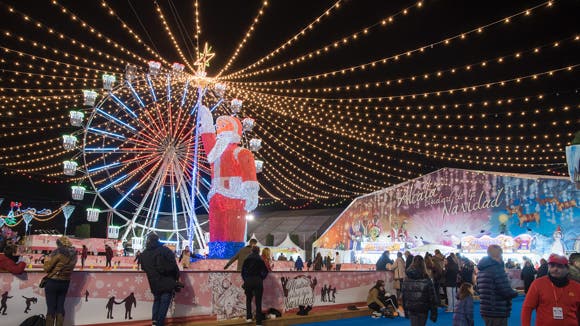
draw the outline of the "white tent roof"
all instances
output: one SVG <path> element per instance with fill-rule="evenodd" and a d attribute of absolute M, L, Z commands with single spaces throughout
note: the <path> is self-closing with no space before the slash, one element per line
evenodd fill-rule
<path fill-rule="evenodd" d="M 290 238 L 289 234 L 287 234 L 285 239 L 278 246 L 267 247 L 270 248 L 273 254 L 280 253 L 284 253 L 287 255 L 299 255 L 303 257 L 304 260 L 305 251 L 293 242 Z"/>
<path fill-rule="evenodd" d="M 301 248 L 291 240 L 289 234 L 287 234 L 285 240 L 277 246 L 275 247 L 280 248 L 297 248 L 298 250 L 302 250 L 302 248 Z"/>
<path fill-rule="evenodd" d="M 251 239 L 255 239 L 257 242 L 257 246 L 261 248 L 265 247 L 264 245 L 260 243 L 260 242 L 257 238 L 255 234 L 253 233 L 251 237 L 249 238 Z"/>

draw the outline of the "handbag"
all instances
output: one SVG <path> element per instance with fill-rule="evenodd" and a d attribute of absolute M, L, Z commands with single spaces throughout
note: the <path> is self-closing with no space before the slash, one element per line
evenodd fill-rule
<path fill-rule="evenodd" d="M 39 284 L 39 288 L 45 288 L 48 278 L 48 275 L 44 276 L 41 280 Z"/>

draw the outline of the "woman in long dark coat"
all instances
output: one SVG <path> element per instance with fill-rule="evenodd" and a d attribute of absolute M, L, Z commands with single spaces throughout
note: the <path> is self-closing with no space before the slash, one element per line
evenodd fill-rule
<path fill-rule="evenodd" d="M 526 260 L 523 269 L 522 267 L 521 278 L 524 283 L 524 291 L 527 295 L 528 290 L 530 287 L 535 278 L 536 273 L 537 273 L 531 262 L 528 260 Z"/>

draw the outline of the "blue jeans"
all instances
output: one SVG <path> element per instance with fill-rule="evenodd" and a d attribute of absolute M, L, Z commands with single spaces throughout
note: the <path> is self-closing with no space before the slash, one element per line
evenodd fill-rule
<path fill-rule="evenodd" d="M 61 314 L 64 316 L 65 313 L 64 308 L 64 304 L 67 292 L 70 284 L 70 280 L 59 280 L 50 279 L 46 282 L 45 291 L 45 295 L 47 307 L 47 315 L 55 316 L 57 314 Z"/>
<path fill-rule="evenodd" d="M 161 293 L 159 294 L 154 294 L 154 300 L 152 310 L 152 320 L 155 326 L 164 326 L 164 321 L 170 305 L 173 297 L 173 293 Z"/>

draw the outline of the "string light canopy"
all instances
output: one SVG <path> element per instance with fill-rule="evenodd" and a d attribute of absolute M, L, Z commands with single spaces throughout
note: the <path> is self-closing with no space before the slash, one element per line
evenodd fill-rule
<path fill-rule="evenodd" d="M 231 95 L 227 104 L 253 134 L 247 145 L 254 151 L 260 172 L 260 207 L 297 209 L 346 205 L 354 197 L 397 184 L 444 167 L 532 174 L 567 175 L 565 147 L 569 145 L 580 123 L 578 64 L 580 37 L 575 15 L 580 5 L 573 1 L 504 1 L 453 3 L 434 1 L 263 1 L 184 1 L 118 2 L 103 0 L 91 3 L 55 1 L 45 2 L 0 2 L 1 21 L 0 136 L 0 175 L 19 176 L 42 183 L 66 185 L 70 198 L 86 201 L 85 188 L 91 181 L 83 171 L 109 156 L 101 149 L 118 142 L 124 131 L 139 127 L 139 119 L 129 119 L 132 124 L 106 117 L 107 125 L 92 125 L 94 134 L 107 130 L 105 141 L 90 137 L 84 147 L 100 147 L 99 159 L 84 159 L 77 154 L 82 136 L 78 131 L 90 117 L 88 109 L 121 84 L 128 95 L 150 91 L 146 82 L 132 91 L 126 83 L 145 71 L 155 77 L 168 69 L 180 74 L 196 75 L 196 84 L 210 78 L 215 96 Z M 125 170 L 93 180 L 97 188 L 132 172 Z M 136 100 L 122 110 L 128 118 L 139 105 Z M 90 205 L 87 218 L 98 221 L 98 210 Z M 182 88 L 167 96 L 184 96 Z"/>

